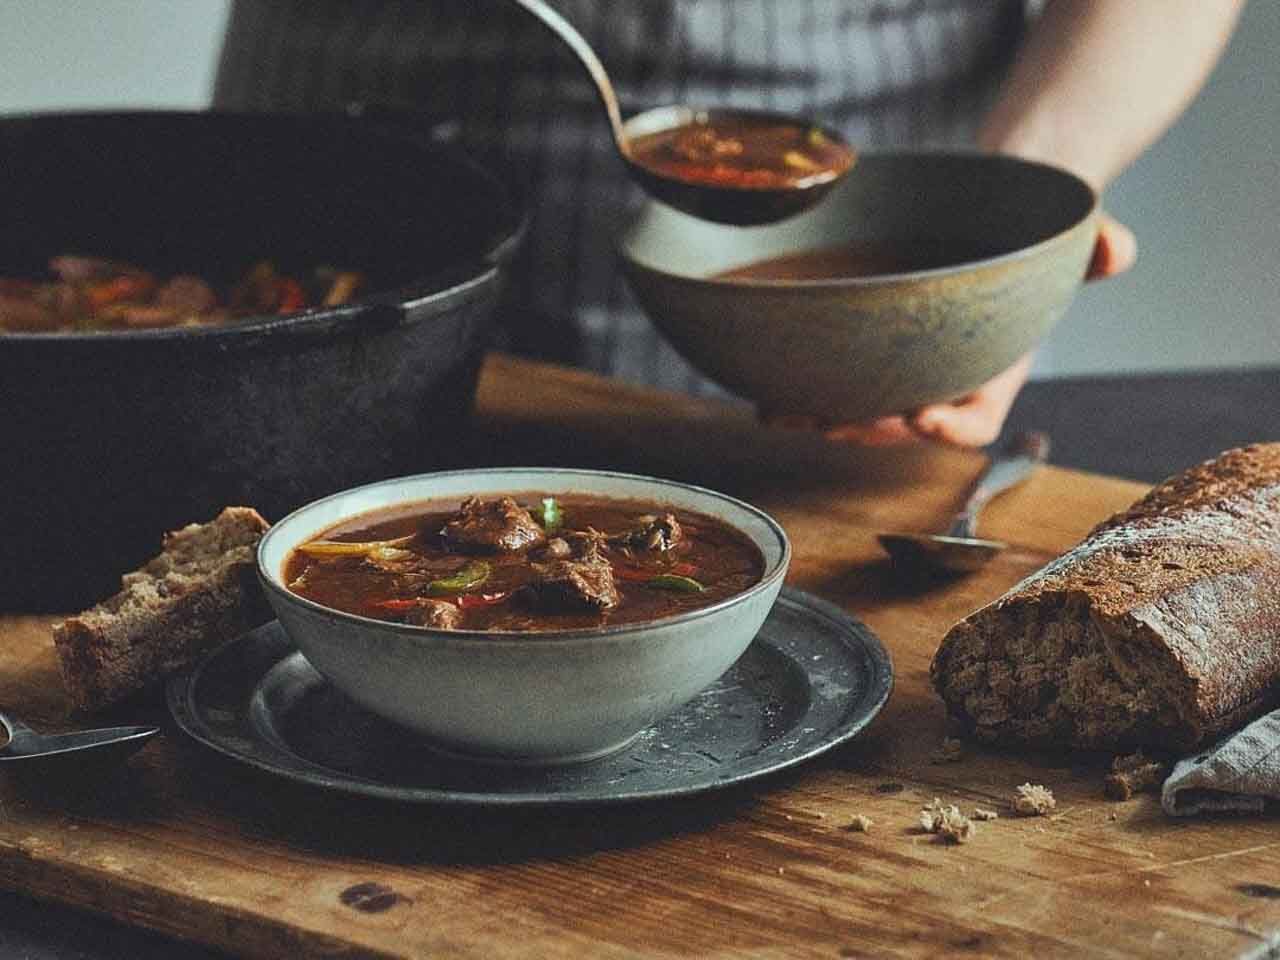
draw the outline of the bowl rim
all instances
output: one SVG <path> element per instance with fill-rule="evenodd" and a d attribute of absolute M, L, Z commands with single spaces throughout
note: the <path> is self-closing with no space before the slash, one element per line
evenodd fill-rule
<path fill-rule="evenodd" d="M 717 275 L 701 277 L 660 268 L 636 258 L 631 251 L 631 239 L 643 212 L 658 201 L 647 201 L 641 211 L 621 233 L 615 245 L 618 256 L 626 270 L 640 270 L 674 281 L 717 288 L 762 291 L 811 291 L 871 287 L 892 283 L 939 279 L 1027 259 L 1066 240 L 1100 213 L 1101 196 L 1099 191 L 1081 176 L 1061 166 L 1002 153 L 992 153 L 976 149 L 923 148 L 912 150 L 857 151 L 857 161 L 847 177 L 856 177 L 857 167 L 867 160 L 877 161 L 898 158 L 998 162 L 1026 168 L 1039 168 L 1083 188 L 1088 194 L 1089 204 L 1084 214 L 1064 228 L 1034 243 L 1009 252 L 934 268 L 861 276 L 787 280 L 772 278 L 727 278 Z"/>
<path fill-rule="evenodd" d="M 793 551 L 790 540 L 782 526 L 769 514 L 750 503 L 709 488 L 685 482 L 629 472 L 586 468 L 528 467 L 506 466 L 439 471 L 385 479 L 339 491 L 305 504 L 271 525 L 258 544 L 254 556 L 259 580 L 270 593 L 313 614 L 322 615 L 353 626 L 398 634 L 404 637 L 459 642 L 479 641 L 489 645 L 513 645 L 544 644 L 557 641 L 619 640 L 649 633 L 653 629 L 692 622 L 718 613 L 781 585 L 790 566 Z M 446 629 L 398 623 L 337 610 L 290 591 L 277 574 L 268 569 L 264 558 L 271 539 L 286 523 L 323 504 L 361 492 L 419 480 L 466 476 L 495 476 L 514 473 L 553 476 L 598 477 L 638 481 L 709 496 L 751 514 L 762 523 L 776 539 L 781 551 L 772 569 L 767 568 L 761 579 L 746 589 L 707 606 L 677 614 L 631 623 L 536 631 Z M 432 499 L 428 496 L 403 500 L 409 503 Z M 748 533 L 730 522 L 725 521 L 753 540 Z M 370 510 L 385 509 L 390 503 Z"/>

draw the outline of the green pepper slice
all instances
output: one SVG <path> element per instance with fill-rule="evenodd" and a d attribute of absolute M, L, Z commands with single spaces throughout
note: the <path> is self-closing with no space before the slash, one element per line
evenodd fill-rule
<path fill-rule="evenodd" d="M 706 588 L 698 581 L 690 577 L 674 574 L 661 574 L 646 581 L 646 585 L 650 587 L 688 593 L 697 593 L 704 592 Z"/>
<path fill-rule="evenodd" d="M 479 586 L 487 580 L 491 572 L 491 566 L 485 561 L 473 560 L 449 576 L 430 581 L 427 586 L 427 594 L 431 596 L 451 595 L 466 592 Z"/>
<path fill-rule="evenodd" d="M 541 502 L 541 517 L 540 522 L 546 532 L 553 532 L 559 529 L 563 521 L 563 514 L 555 498 L 543 498 Z"/>

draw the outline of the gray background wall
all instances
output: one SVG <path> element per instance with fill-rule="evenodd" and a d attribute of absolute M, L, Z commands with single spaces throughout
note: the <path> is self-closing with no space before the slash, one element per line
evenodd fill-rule
<path fill-rule="evenodd" d="M 1174 127 L 1110 187 L 1104 200 L 1111 213 L 1137 231 L 1140 248 L 1138 265 L 1126 276 L 1085 288 L 1046 345 L 1040 365 L 1045 372 L 1063 374 L 1140 370 L 1280 365 L 1280 71 L 1276 70 L 1275 52 L 1280 46 L 1280 1 L 1251 0 L 1226 53 L 1202 93 Z"/>
<path fill-rule="evenodd" d="M 1136 230 L 1141 247 L 1139 265 L 1127 276 L 1085 289 L 1040 353 L 1037 376 L 1181 369 L 1280 365 L 1280 72 L 1274 68 L 1274 51 L 1280 47 L 1280 1 L 1251 0 L 1226 55 L 1203 92 L 1179 123 L 1107 191 L 1106 207 Z M 0 0 L 0 112 L 117 105 L 199 107 L 207 104 L 219 44 L 227 13 L 227 0 Z"/>

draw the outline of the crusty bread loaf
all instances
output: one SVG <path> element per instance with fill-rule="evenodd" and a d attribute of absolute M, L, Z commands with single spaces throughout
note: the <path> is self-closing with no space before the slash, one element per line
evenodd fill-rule
<path fill-rule="evenodd" d="M 206 651 L 268 620 L 271 614 L 256 579 L 254 553 L 267 524 L 253 508 L 231 506 L 207 524 L 193 524 L 165 536 L 162 552 L 139 570 L 125 575 L 121 591 L 97 606 L 54 626 L 53 638 L 64 682 L 77 710 L 95 711 L 158 682 L 167 674 L 194 661 Z"/>
<path fill-rule="evenodd" d="M 1164 482 L 1132 507 L 1099 525 L 1075 548 L 949 630 L 934 658 L 930 674 L 951 715 L 980 739 L 991 742 L 1118 750 L 1141 746 L 1186 750 L 1247 721 L 1280 702 L 1280 444 L 1261 444 L 1231 451 Z"/>

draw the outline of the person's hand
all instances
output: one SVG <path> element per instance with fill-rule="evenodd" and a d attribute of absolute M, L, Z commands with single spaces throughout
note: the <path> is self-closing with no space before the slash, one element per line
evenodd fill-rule
<path fill-rule="evenodd" d="M 1009 368 L 968 395 L 957 400 L 926 406 L 899 416 L 890 416 L 863 423 L 824 425 L 812 417 L 777 417 L 768 422 L 785 427 L 821 429 L 828 439 L 870 446 L 896 445 L 924 440 L 965 447 L 983 446 L 997 439 L 1010 409 L 1030 370 L 1032 355 L 1027 354 Z M 1128 270 L 1136 260 L 1136 239 L 1129 229 L 1104 213 L 1101 217 L 1098 236 L 1085 279 L 1091 281 L 1113 276 Z"/>
<path fill-rule="evenodd" d="M 841 424 L 827 427 L 822 431 L 828 439 L 870 446 L 893 445 L 927 440 L 952 445 L 970 447 L 982 446 L 996 439 L 1016 396 L 1026 379 L 1032 362 L 1032 354 L 1027 354 L 1012 366 L 965 397 L 945 403 L 929 405 L 902 415 L 886 417 L 865 423 Z"/>
<path fill-rule="evenodd" d="M 998 435 L 1009 410 L 1030 369 L 1032 355 L 1027 354 L 1011 367 L 967 396 L 954 401 L 926 406 L 902 415 L 885 417 L 862 423 L 825 424 L 815 417 L 784 415 L 764 418 L 767 423 L 786 428 L 819 430 L 830 440 L 869 446 L 890 446 L 927 440 L 959 446 L 981 446 L 993 441 Z"/>
<path fill-rule="evenodd" d="M 1136 238 L 1130 229 L 1103 212 L 1100 216 L 1099 232 L 1085 279 L 1091 281 L 1108 278 L 1124 272 L 1131 268 L 1136 261 L 1137 251 Z"/>

